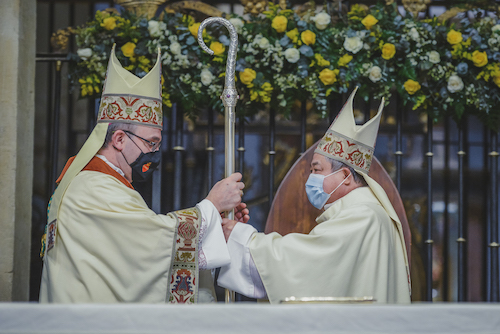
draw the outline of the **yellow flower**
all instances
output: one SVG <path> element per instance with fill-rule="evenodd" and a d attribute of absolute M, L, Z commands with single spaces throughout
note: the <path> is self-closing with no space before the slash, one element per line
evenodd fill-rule
<path fill-rule="evenodd" d="M 196 36 L 197 38 L 198 34 L 199 27 L 201 23 L 195 23 L 193 24 L 188 28 L 191 33 L 195 38 Z"/>
<path fill-rule="evenodd" d="M 346 54 L 340 58 L 338 62 L 338 65 L 342 67 L 343 66 L 347 66 L 347 65 L 353 58 L 354 57 L 348 54 Z"/>
<path fill-rule="evenodd" d="M 279 33 L 286 31 L 288 20 L 285 16 L 279 15 L 272 20 L 272 27 Z"/>
<path fill-rule="evenodd" d="M 225 47 L 222 43 L 218 42 L 213 42 L 210 44 L 210 48 L 213 52 L 214 50 L 214 55 L 217 56 L 225 52 Z"/>
<path fill-rule="evenodd" d="M 336 70 L 324 69 L 320 72 L 319 77 L 320 81 L 321 80 L 324 85 L 330 85 L 336 82 L 337 80 L 337 75 L 339 72 L 339 70 Z"/>
<path fill-rule="evenodd" d="M 452 45 L 458 44 L 459 43 L 463 41 L 462 33 L 454 30 L 455 29 L 453 29 L 449 31 L 447 35 L 447 41 Z"/>
<path fill-rule="evenodd" d="M 488 62 L 488 60 L 486 52 L 481 52 L 477 50 L 472 53 L 472 60 L 475 66 L 477 67 L 481 67 L 485 66 Z"/>
<path fill-rule="evenodd" d="M 190 15 L 185 15 L 183 14 L 182 22 L 187 23 L 187 25 L 188 27 L 194 23 L 195 23 L 195 19 Z"/>
<path fill-rule="evenodd" d="M 145 65 L 149 65 L 150 61 L 147 57 L 143 56 L 141 56 L 138 58 L 138 62 L 142 65 L 147 66 Z"/>
<path fill-rule="evenodd" d="M 286 35 L 291 39 L 293 43 L 297 43 L 299 33 L 297 28 L 296 28 L 292 30 L 287 32 Z"/>
<path fill-rule="evenodd" d="M 415 94 L 421 88 L 420 84 L 416 81 L 409 79 L 404 83 L 404 87 L 407 92 L 411 95 Z"/>
<path fill-rule="evenodd" d="M 104 18 L 102 23 L 100 25 L 106 29 L 107 30 L 113 30 L 116 26 L 116 18 L 112 17 L 108 17 Z"/>
<path fill-rule="evenodd" d="M 365 6 L 366 8 L 366 6 L 358 4 L 354 4 L 353 6 L 352 4 L 351 10 L 348 14 L 349 19 L 354 20 L 361 20 L 359 17 L 367 15 L 366 14 Z"/>
<path fill-rule="evenodd" d="M 316 38 L 316 34 L 313 32 L 309 30 L 305 30 L 307 31 L 302 32 L 301 37 L 302 42 L 307 45 L 311 45 L 315 44 Z"/>
<path fill-rule="evenodd" d="M 395 53 L 396 53 L 396 49 L 394 45 L 390 43 L 385 43 L 382 48 L 382 58 L 388 60 L 394 57 Z"/>
<path fill-rule="evenodd" d="M 172 103 L 170 99 L 170 94 L 169 94 L 164 91 L 163 90 L 162 99 L 163 104 L 170 108 L 172 107 Z"/>
<path fill-rule="evenodd" d="M 253 101 L 257 100 L 257 99 L 259 96 L 258 92 L 253 90 L 252 90 L 250 94 L 250 100 Z"/>
<path fill-rule="evenodd" d="M 373 15 L 370 14 L 366 16 L 361 22 L 365 27 L 367 29 L 371 29 L 371 27 L 375 25 L 378 21 Z"/>
<path fill-rule="evenodd" d="M 126 44 L 121 47 L 121 51 L 123 52 L 124 56 L 129 57 L 135 56 L 134 55 L 134 51 L 136 46 L 134 43 L 128 42 Z"/>
<path fill-rule="evenodd" d="M 273 89 L 272 85 L 268 82 L 266 82 L 261 86 L 261 90 L 251 89 L 250 92 L 250 100 L 263 103 L 267 103 L 271 101 L 271 100 Z"/>
<path fill-rule="evenodd" d="M 273 91 L 273 87 L 272 86 L 269 82 L 265 82 L 261 87 L 264 91 L 269 92 Z"/>
<path fill-rule="evenodd" d="M 241 82 L 247 86 L 251 87 L 252 81 L 256 78 L 256 73 L 254 70 L 247 68 L 245 68 L 245 70 L 239 74 L 239 75 Z"/>
<path fill-rule="evenodd" d="M 497 74 L 499 75 L 493 77 L 493 81 L 499 88 L 500 86 L 500 74 Z"/>
<path fill-rule="evenodd" d="M 89 96 L 93 94 L 94 90 L 92 85 L 82 85 L 81 88 L 81 96 L 84 97 L 88 95 L 90 95 Z"/>
<path fill-rule="evenodd" d="M 330 64 L 330 62 L 324 59 L 323 56 L 319 54 L 315 54 L 314 56 L 319 66 L 323 67 L 331 65 Z"/>

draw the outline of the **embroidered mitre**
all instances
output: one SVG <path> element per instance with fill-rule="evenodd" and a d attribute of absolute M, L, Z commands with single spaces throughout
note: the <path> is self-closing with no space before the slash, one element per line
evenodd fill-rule
<path fill-rule="evenodd" d="M 352 167 L 357 171 L 361 172 L 368 173 L 371 165 L 381 116 L 384 105 L 384 99 L 382 99 L 379 109 L 375 117 L 371 119 L 363 125 L 356 125 L 353 110 L 353 100 L 358 87 L 356 87 L 322 139 L 314 151 L 325 156 L 342 162 Z"/>
<path fill-rule="evenodd" d="M 137 123 L 156 127 L 161 129 L 163 121 L 162 110 L 161 71 L 161 56 L 159 48 L 155 66 L 142 78 L 138 77 L 122 67 L 115 54 L 115 46 L 113 46 L 111 52 L 99 110 L 97 122 L 120 122 Z"/>

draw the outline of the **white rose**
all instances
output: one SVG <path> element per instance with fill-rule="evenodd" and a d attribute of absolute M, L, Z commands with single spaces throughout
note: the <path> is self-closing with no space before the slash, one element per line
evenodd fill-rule
<path fill-rule="evenodd" d="M 268 39 L 264 37 L 262 37 L 258 42 L 259 47 L 263 49 L 268 48 L 270 44 Z"/>
<path fill-rule="evenodd" d="M 206 86 L 210 85 L 214 77 L 212 73 L 207 69 L 203 69 L 201 72 L 201 82 Z"/>
<path fill-rule="evenodd" d="M 170 46 L 170 52 L 175 55 L 179 55 L 181 52 L 181 45 L 177 42 L 172 42 Z"/>
<path fill-rule="evenodd" d="M 241 19 L 237 18 L 233 18 L 229 19 L 230 23 L 234 26 L 237 32 L 240 33 L 242 32 L 242 29 L 244 25 L 244 23 Z"/>
<path fill-rule="evenodd" d="M 448 87 L 447 87 L 450 92 L 453 93 L 460 91 L 464 88 L 464 84 L 462 80 L 459 76 L 455 75 L 452 75 L 448 80 Z"/>
<path fill-rule="evenodd" d="M 428 57 L 430 62 L 436 64 L 438 64 L 440 61 L 440 54 L 436 51 L 431 51 L 429 52 L 428 53 Z"/>
<path fill-rule="evenodd" d="M 418 39 L 420 36 L 420 35 L 417 30 L 418 29 L 413 28 L 412 27 L 408 33 L 408 37 L 409 35 L 414 41 L 418 41 Z"/>
<path fill-rule="evenodd" d="M 92 56 L 92 49 L 88 48 L 84 48 L 82 49 L 78 49 L 77 52 L 78 56 L 83 59 L 85 60 L 90 57 Z"/>
<path fill-rule="evenodd" d="M 355 54 L 360 51 L 363 47 L 363 43 L 359 37 L 347 37 L 345 40 L 344 45 L 343 45 L 346 50 Z"/>
<path fill-rule="evenodd" d="M 288 48 L 284 53 L 286 60 L 291 63 L 296 63 L 300 58 L 300 53 L 298 49 L 294 48 Z"/>
<path fill-rule="evenodd" d="M 161 34 L 160 26 L 159 22 L 154 20 L 150 20 L 148 23 L 148 30 L 151 36 L 154 37 L 159 37 Z"/>
<path fill-rule="evenodd" d="M 317 29 L 322 30 L 326 29 L 326 28 L 331 21 L 331 19 L 330 15 L 324 12 L 323 12 L 316 14 L 312 19 L 315 23 Z"/>
<path fill-rule="evenodd" d="M 409 32 L 409 36 L 414 40 L 417 41 L 419 37 L 419 34 L 417 30 L 413 27 L 414 28 L 411 28 Z"/>
<path fill-rule="evenodd" d="M 377 66 L 373 66 L 369 71 L 369 79 L 374 83 L 379 81 L 382 77 L 382 72 L 381 68 Z"/>
<path fill-rule="evenodd" d="M 500 31 L 500 24 L 496 24 L 496 25 L 492 27 L 492 31 L 495 32 L 496 32 Z"/>

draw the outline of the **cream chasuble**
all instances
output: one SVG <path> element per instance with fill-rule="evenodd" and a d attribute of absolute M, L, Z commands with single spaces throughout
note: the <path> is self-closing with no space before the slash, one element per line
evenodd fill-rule
<path fill-rule="evenodd" d="M 45 255 L 40 295 L 40 302 L 73 303 L 81 303 L 144 302 L 149 303 L 186 302 L 183 298 L 191 298 L 188 302 L 196 302 L 198 282 L 193 281 L 200 278 L 188 271 L 197 272 L 198 256 L 193 256 L 193 261 L 185 261 L 187 258 L 177 258 L 172 272 L 171 268 L 174 255 L 187 256 L 185 250 L 198 248 L 190 246 L 198 244 L 198 232 L 191 226 L 194 221 L 202 222 L 198 208 L 187 209 L 164 215 L 158 215 L 149 208 L 138 192 L 128 187 L 117 178 L 101 172 L 84 170 L 75 177 L 69 186 L 60 205 L 57 223 L 57 244 Z M 207 249 L 215 248 L 224 241 L 219 221 L 221 216 L 209 212 L 206 220 L 214 220 L 205 235 L 209 234 Z M 207 254 L 208 268 L 219 266 L 228 262 L 229 258 L 226 250 L 219 248 L 216 256 Z M 188 237 L 194 235 L 192 240 L 185 240 L 179 247 L 178 242 L 180 233 Z"/>
<path fill-rule="evenodd" d="M 245 246 L 240 242 L 230 242 L 233 237 L 238 241 L 238 231 L 244 232 L 249 229 L 234 229 L 228 242 L 231 258 L 231 265 L 222 269 L 219 278 L 219 285 L 244 293 L 253 289 L 248 286 L 253 284 L 247 261 L 236 258 L 235 254 L 245 254 L 245 250 L 240 248 L 248 247 L 269 299 L 271 303 L 278 303 L 288 297 L 359 297 L 372 296 L 380 303 L 410 303 L 410 291 L 406 267 L 404 245 L 395 224 L 389 217 L 369 187 L 362 187 L 354 190 L 338 200 L 317 219 L 318 225 L 308 234 L 293 233 L 283 236 L 276 233 L 253 233 Z"/>

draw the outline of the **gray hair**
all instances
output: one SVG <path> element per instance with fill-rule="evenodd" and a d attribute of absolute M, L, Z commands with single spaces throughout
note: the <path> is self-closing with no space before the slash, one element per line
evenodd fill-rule
<path fill-rule="evenodd" d="M 339 170 L 344 167 L 349 169 L 355 182 L 356 183 L 361 186 L 367 186 L 367 184 L 364 178 L 359 174 L 350 166 L 342 162 L 325 156 L 326 160 L 331 163 L 332 172 Z"/>
<path fill-rule="evenodd" d="M 118 130 L 128 131 L 133 132 L 136 130 L 137 126 L 136 124 L 124 123 L 118 122 L 114 122 L 109 124 L 106 135 L 105 140 L 101 148 L 105 148 L 111 143 L 113 134 Z"/>

